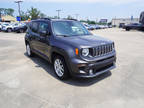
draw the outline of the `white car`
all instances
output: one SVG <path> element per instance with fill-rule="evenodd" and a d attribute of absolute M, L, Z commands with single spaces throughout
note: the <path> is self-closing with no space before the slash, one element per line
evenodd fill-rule
<path fill-rule="evenodd" d="M 13 27 L 14 26 L 9 23 L 3 23 L 2 25 L 2 29 L 0 30 L 8 32 L 12 32 Z"/>
<path fill-rule="evenodd" d="M 3 23 L 2 25 L 2 29 L 0 30 L 8 32 L 12 32 L 15 27 L 18 27 L 23 24 L 19 23 Z"/>

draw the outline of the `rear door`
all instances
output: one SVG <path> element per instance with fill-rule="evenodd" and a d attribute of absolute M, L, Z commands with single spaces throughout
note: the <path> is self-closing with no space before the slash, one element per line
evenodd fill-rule
<path fill-rule="evenodd" d="M 38 50 L 40 49 L 39 46 L 39 42 L 40 38 L 38 32 L 39 22 L 32 22 L 31 27 L 31 35 L 30 33 L 31 37 L 31 41 L 32 39 L 31 44 L 32 48 L 37 52 L 41 52 Z"/>

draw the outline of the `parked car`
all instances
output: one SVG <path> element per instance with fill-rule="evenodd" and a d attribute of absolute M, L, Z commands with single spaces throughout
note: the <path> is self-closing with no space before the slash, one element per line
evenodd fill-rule
<path fill-rule="evenodd" d="M 120 23 L 119 26 L 119 28 L 124 28 L 125 24 L 126 23 Z"/>
<path fill-rule="evenodd" d="M 3 23 L 2 25 L 2 29 L 0 30 L 7 32 L 12 32 L 13 26 L 12 24 L 8 23 Z"/>
<path fill-rule="evenodd" d="M 95 29 L 100 29 L 100 26 L 99 25 L 95 25 Z"/>
<path fill-rule="evenodd" d="M 105 28 L 109 28 L 108 25 L 104 25 Z"/>
<path fill-rule="evenodd" d="M 13 31 L 18 33 L 22 33 L 26 32 L 27 28 L 27 25 L 23 24 L 23 25 L 16 27 L 13 28 Z"/>
<path fill-rule="evenodd" d="M 47 60 L 51 63 L 53 64 L 55 74 L 62 80 L 65 79 L 69 78 L 69 76 L 88 78 L 95 77 L 99 75 L 109 71 L 115 67 L 116 58 L 116 54 L 115 50 L 114 43 L 113 41 L 96 36 L 90 33 L 79 21 L 62 19 L 50 19 L 46 18 L 44 19 L 34 20 L 29 23 L 27 33 L 26 31 L 25 39 L 26 51 L 28 56 L 31 57 L 35 54 L 36 54 Z"/>
<path fill-rule="evenodd" d="M 85 28 L 89 30 L 94 30 L 95 29 L 93 25 L 84 24 Z"/>
<path fill-rule="evenodd" d="M 0 23 L 0 32 L 1 30 L 1 29 L 2 27 Z"/>
<path fill-rule="evenodd" d="M 134 23 L 126 25 L 123 27 L 126 31 L 133 30 L 131 29 L 135 30 L 133 29 L 138 30 L 144 30 L 144 25 L 139 23 Z"/>
<path fill-rule="evenodd" d="M 141 12 L 139 20 L 140 23 L 144 25 L 144 11 L 142 12 Z"/>
<path fill-rule="evenodd" d="M 18 27 L 22 25 L 22 23 L 3 23 L 2 26 L 2 31 L 8 32 L 12 32 L 15 27 Z"/>
<path fill-rule="evenodd" d="M 95 25 L 89 25 L 89 30 L 95 30 Z"/>
<path fill-rule="evenodd" d="M 105 29 L 105 26 L 103 25 L 99 25 L 100 27 L 100 29 Z"/>
<path fill-rule="evenodd" d="M 112 28 L 112 25 L 108 25 L 108 28 Z"/>

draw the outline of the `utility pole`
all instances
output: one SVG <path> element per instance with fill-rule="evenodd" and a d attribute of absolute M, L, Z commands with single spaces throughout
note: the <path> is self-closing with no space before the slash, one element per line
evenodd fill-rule
<path fill-rule="evenodd" d="M 57 16 L 59 20 L 60 18 L 60 14 L 61 10 L 55 10 L 58 12 L 58 16 Z"/>
<path fill-rule="evenodd" d="M 21 12 L 20 7 L 20 3 L 24 2 L 20 0 L 14 2 L 18 4 L 18 7 L 19 17 L 21 17 Z"/>
<path fill-rule="evenodd" d="M 0 12 L 0 20 L 1 18 L 1 10 Z"/>
<path fill-rule="evenodd" d="M 79 14 L 75 14 L 77 21 L 78 19 Z"/>

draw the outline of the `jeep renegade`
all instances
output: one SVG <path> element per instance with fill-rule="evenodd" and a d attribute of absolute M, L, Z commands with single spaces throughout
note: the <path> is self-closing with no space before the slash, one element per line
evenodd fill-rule
<path fill-rule="evenodd" d="M 43 18 L 45 19 L 40 19 L 31 21 L 28 25 L 28 29 L 26 34 L 25 37 L 25 42 L 27 55 L 30 57 L 34 54 L 36 54 L 47 60 L 51 63 L 53 64 L 54 70 L 56 75 L 62 80 L 68 78 L 70 76 L 88 78 L 95 77 L 101 74 L 109 71 L 114 68 L 115 68 L 116 56 L 115 48 L 114 46 L 114 42 L 110 40 L 99 37 L 91 34 L 80 22 L 75 20 L 59 19 L 53 19 Z"/>

